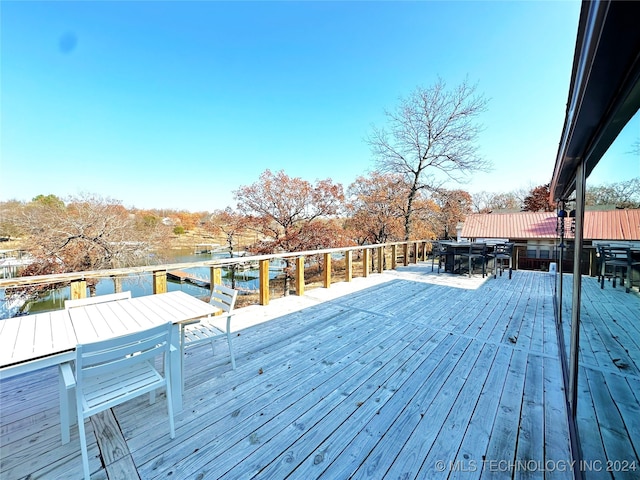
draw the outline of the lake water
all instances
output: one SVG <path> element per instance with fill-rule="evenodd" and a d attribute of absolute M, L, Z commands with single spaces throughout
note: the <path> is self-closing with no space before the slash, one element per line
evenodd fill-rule
<path fill-rule="evenodd" d="M 22 305 L 9 303 L 5 300 L 4 291 L 0 291 L 0 319 L 14 316 L 21 313 L 36 313 L 64 308 L 64 301 L 70 297 L 70 287 L 53 290 L 34 301 L 30 301 Z M 153 294 L 152 279 L 152 273 L 132 276 L 122 278 L 122 291 L 131 291 L 133 297 Z M 225 258 L 229 255 L 224 253 L 202 254 L 194 254 L 192 249 L 186 250 L 176 250 L 162 253 L 167 263 L 179 263 L 205 261 L 217 258 Z M 236 288 L 248 291 L 257 291 L 259 287 L 258 270 L 248 270 L 241 272 L 236 272 Z M 209 290 L 189 283 L 180 283 L 167 281 L 167 291 L 180 290 L 199 298 L 209 297 Z M 96 295 L 103 295 L 115 292 L 115 286 L 112 279 L 101 279 L 96 286 Z M 198 278 L 209 281 L 210 267 L 198 267 L 184 270 Z M 281 266 L 276 264 L 270 268 L 270 278 L 274 278 L 282 272 Z M 223 269 L 223 283 L 230 285 L 231 281 L 228 270 Z"/>

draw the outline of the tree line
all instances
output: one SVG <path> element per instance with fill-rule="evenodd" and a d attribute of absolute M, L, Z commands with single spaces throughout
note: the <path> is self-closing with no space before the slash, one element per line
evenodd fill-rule
<path fill-rule="evenodd" d="M 421 238 L 455 238 L 457 224 L 472 212 L 483 213 L 508 210 L 553 211 L 555 206 L 549 202 L 549 185 L 542 185 L 531 189 L 504 193 L 481 192 L 473 195 L 459 188 L 449 188 L 476 172 L 489 170 L 492 164 L 478 155 L 477 141 L 481 128 L 476 119 L 486 109 L 487 101 L 467 80 L 450 90 L 441 79 L 429 88 L 418 88 L 386 114 L 387 124 L 383 127 L 373 127 L 367 140 L 376 166 L 373 171 L 359 177 L 346 188 L 330 179 L 313 182 L 287 175 L 284 171 L 265 170 L 254 183 L 239 187 L 234 193 L 236 207 L 214 212 L 197 212 L 125 209 L 118 200 L 87 194 L 63 200 L 53 195 L 40 195 L 27 202 L 12 201 L 0 203 L 0 237 L 27 237 L 26 245 L 36 261 L 23 273 L 29 275 L 124 267 L 138 264 L 150 249 L 160 249 L 172 235 L 181 234 L 198 226 L 213 235 L 224 237 L 231 253 L 243 250 L 257 254 L 360 245 Z M 614 204 L 620 207 L 640 207 L 640 177 L 626 182 L 589 188 L 586 203 L 594 205 Z"/>

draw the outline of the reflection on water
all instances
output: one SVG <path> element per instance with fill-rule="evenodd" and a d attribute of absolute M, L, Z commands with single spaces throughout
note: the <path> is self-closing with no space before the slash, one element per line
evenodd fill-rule
<path fill-rule="evenodd" d="M 7 318 L 20 314 L 44 312 L 64 308 L 64 300 L 70 298 L 70 286 L 49 291 L 36 300 L 23 303 L 18 301 L 10 302 L 5 300 L 4 291 L 0 291 L 0 319 Z M 195 255 L 191 249 L 185 249 L 160 252 L 155 257 L 155 262 L 164 264 L 196 262 L 229 257 L 226 253 L 201 254 Z M 133 297 L 153 294 L 152 273 L 121 278 L 122 291 L 131 291 Z M 235 272 L 235 287 L 241 291 L 257 291 L 259 287 L 258 269 L 250 269 Z M 167 281 L 167 291 L 175 291 L 180 290 L 198 298 L 205 299 L 209 297 L 209 290 L 189 283 L 183 283 Z M 96 295 L 114 293 L 115 289 L 114 279 L 100 279 L 95 287 Z M 182 270 L 199 279 L 209 281 L 210 267 L 196 267 Z M 270 278 L 274 278 L 282 272 L 282 266 L 276 263 L 270 267 Z M 223 283 L 231 285 L 231 270 L 222 268 Z"/>

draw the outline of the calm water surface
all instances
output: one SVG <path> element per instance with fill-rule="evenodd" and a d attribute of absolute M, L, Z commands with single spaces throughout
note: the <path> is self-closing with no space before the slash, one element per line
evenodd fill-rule
<path fill-rule="evenodd" d="M 64 308 L 64 301 L 70 297 L 70 287 L 53 290 L 34 301 L 30 301 L 21 305 L 12 305 L 4 299 L 4 291 L 0 291 L 0 319 L 27 313 L 29 314 L 60 309 Z M 133 297 L 153 294 L 152 281 L 152 273 L 125 277 L 121 280 L 123 291 L 131 291 Z M 214 258 L 225 258 L 229 255 L 225 253 L 203 254 L 194 254 L 192 249 L 163 252 L 164 263 L 176 263 L 204 261 Z M 254 291 L 259 288 L 258 274 L 257 270 L 248 270 L 244 272 L 236 272 L 236 289 Z M 168 291 L 180 290 L 199 298 L 209 297 L 209 290 L 192 284 L 167 281 L 167 287 Z M 116 288 L 112 279 L 101 279 L 96 286 L 96 295 L 113 294 Z M 198 278 L 209 281 L 210 267 L 198 267 L 184 270 Z M 223 269 L 223 283 L 230 284 L 231 282 L 229 270 Z M 274 266 L 270 273 L 272 279 L 282 271 L 278 266 Z"/>

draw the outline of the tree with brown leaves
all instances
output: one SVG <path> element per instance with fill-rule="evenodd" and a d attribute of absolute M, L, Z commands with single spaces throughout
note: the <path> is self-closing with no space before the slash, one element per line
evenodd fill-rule
<path fill-rule="evenodd" d="M 555 211 L 555 205 L 550 202 L 550 184 L 547 184 L 534 187 L 524 200 L 524 211 L 538 212 L 540 211 L 547 212 L 551 212 Z"/>
<path fill-rule="evenodd" d="M 261 175 L 258 181 L 250 185 L 241 187 L 233 193 L 238 203 L 238 210 L 250 219 L 252 226 L 259 234 L 258 240 L 250 249 L 255 253 L 292 252 L 313 249 L 326 248 L 334 246 L 336 232 L 327 230 L 333 223 L 326 221 L 338 214 L 344 200 L 343 186 L 328 179 L 318 181 L 314 184 L 300 178 L 293 178 L 280 171 L 275 174 L 266 169 Z M 288 295 L 291 266 L 287 260 L 285 283 L 285 295 Z"/>

